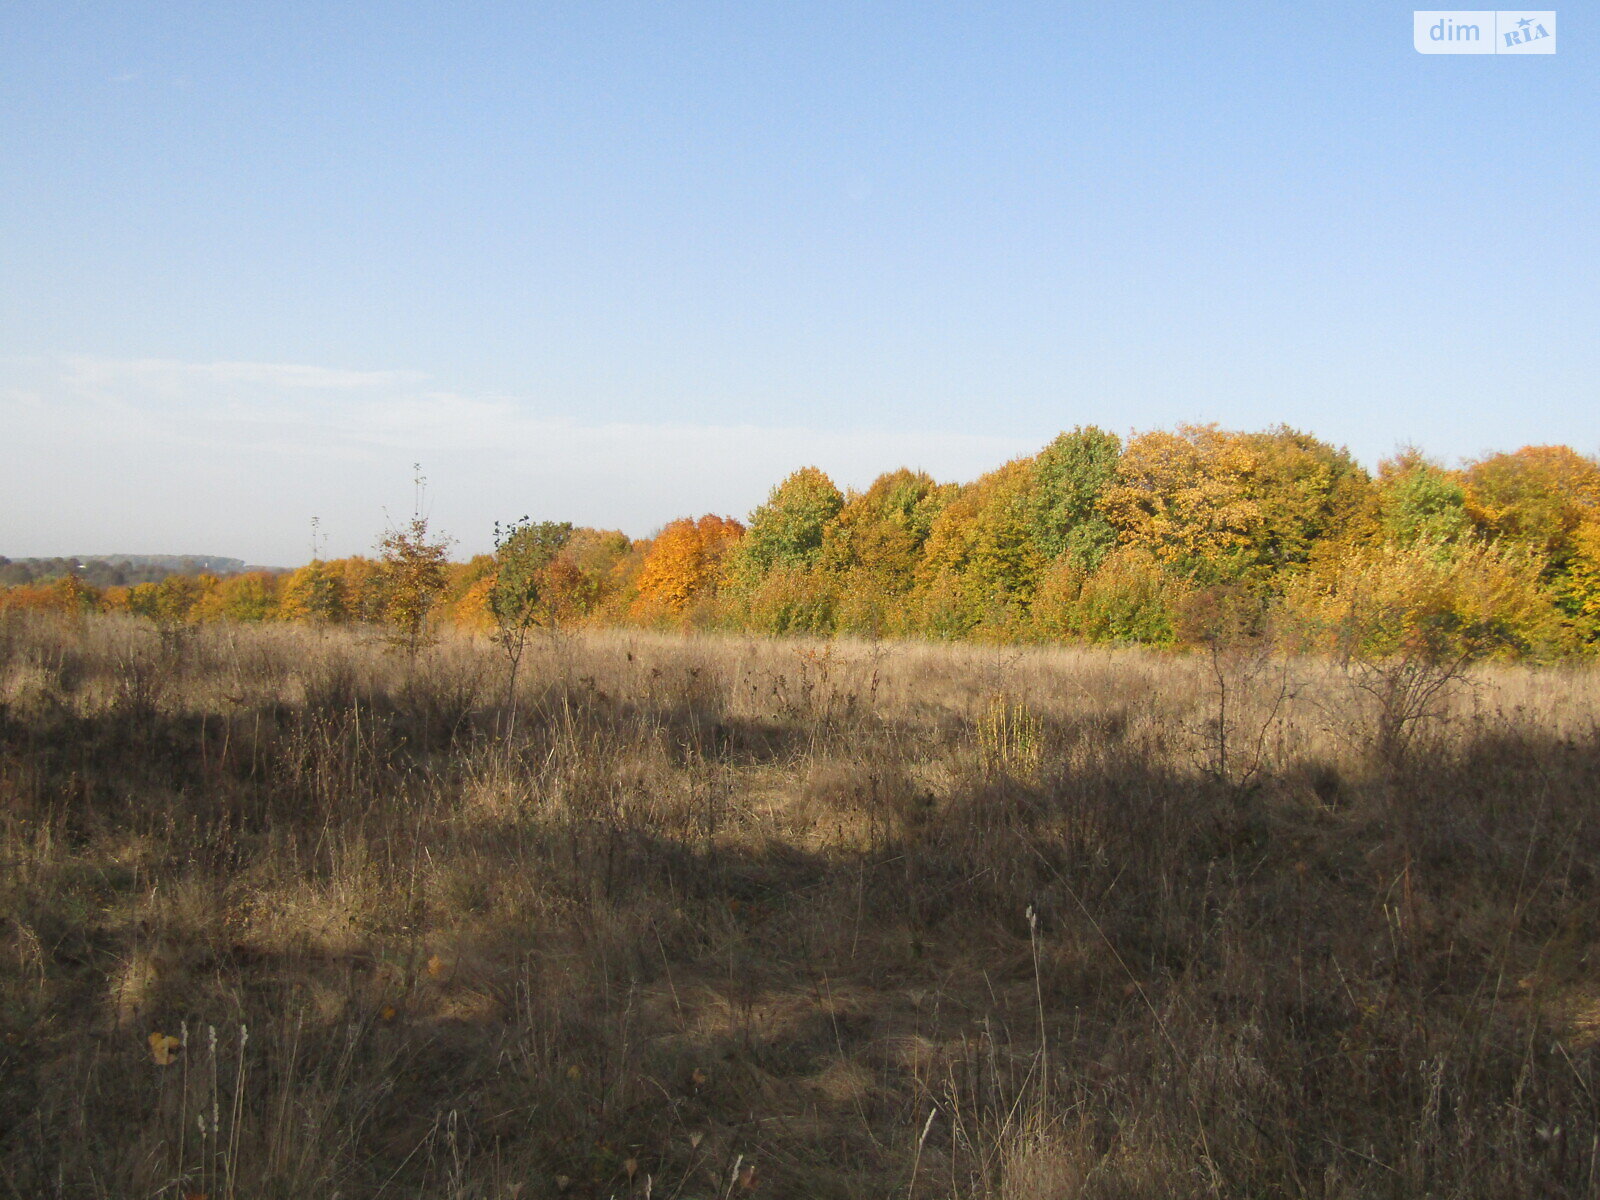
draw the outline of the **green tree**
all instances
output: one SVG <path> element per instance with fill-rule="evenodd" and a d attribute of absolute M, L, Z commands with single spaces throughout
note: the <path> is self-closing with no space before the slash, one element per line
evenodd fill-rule
<path fill-rule="evenodd" d="M 1121 439 L 1092 425 L 1058 435 L 1034 460 L 1031 511 L 1032 536 L 1040 556 L 1048 562 L 1069 555 L 1077 565 L 1093 571 L 1115 545 L 1116 533 L 1099 509 L 1101 495 L 1114 479 L 1122 450 Z"/>
<path fill-rule="evenodd" d="M 1448 471 L 1426 458 L 1417 450 L 1408 448 L 1380 465 L 1378 485 L 1382 532 L 1390 542 L 1403 547 L 1422 542 L 1438 545 L 1453 545 L 1471 532 L 1472 521 L 1467 510 L 1467 492 L 1457 473 Z"/>
<path fill-rule="evenodd" d="M 531 629 L 550 622 L 552 615 L 548 568 L 570 539 L 574 528 L 567 522 L 531 522 L 526 516 L 504 527 L 497 522 L 494 533 L 494 574 L 489 593 L 489 608 L 496 627 L 495 640 L 506 653 L 509 665 L 507 703 L 513 728 L 516 714 L 516 678 Z"/>
<path fill-rule="evenodd" d="M 742 585 L 752 586 L 775 568 L 808 569 L 818 563 L 827 525 L 843 509 L 844 497 L 826 474 L 813 466 L 799 469 L 772 490 L 766 502 L 752 513 L 746 533 L 729 554 L 729 573 Z"/>

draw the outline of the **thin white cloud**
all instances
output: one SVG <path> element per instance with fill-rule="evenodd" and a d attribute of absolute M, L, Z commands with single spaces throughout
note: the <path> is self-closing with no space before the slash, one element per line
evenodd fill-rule
<path fill-rule="evenodd" d="M 426 379 L 421 373 L 395 370 L 364 371 L 295 364 L 229 361 L 205 363 L 193 363 L 161 359 L 113 360 L 71 355 L 63 360 L 69 381 L 100 386 L 135 383 L 147 386 L 180 385 L 191 383 L 255 385 L 290 390 L 323 390 L 346 391 L 413 385 Z"/>
<path fill-rule="evenodd" d="M 923 468 L 943 479 L 968 479 L 1038 445 L 975 431 L 895 429 L 826 430 L 795 427 L 584 422 L 556 415 L 526 398 L 453 392 L 414 372 L 349 370 L 294 364 L 79 358 L 0 360 L 0 415 L 12 435 L 14 470 L 0 475 L 0 554 L 131 552 L 157 545 L 286 564 L 302 560 L 309 515 L 321 516 L 333 553 L 368 552 L 385 513 L 409 505 L 411 463 L 422 462 L 441 526 L 459 537 L 464 553 L 483 548 L 495 519 L 527 512 L 645 535 L 676 516 L 712 511 L 743 517 L 785 475 L 803 465 L 818 465 L 843 486 L 865 487 L 877 474 L 903 465 Z"/>

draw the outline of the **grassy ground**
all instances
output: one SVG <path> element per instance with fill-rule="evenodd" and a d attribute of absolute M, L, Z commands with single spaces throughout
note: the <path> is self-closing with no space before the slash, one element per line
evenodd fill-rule
<path fill-rule="evenodd" d="M 110 617 L 67 626 L 11 617 L 0 636 L 0 1197 L 842 1197 L 1594 1196 L 1600 1188 L 1600 883 L 1600 678 L 1581 670 L 1483 673 L 1394 738 L 1358 680 L 1322 664 L 1128 653 L 679 640 L 621 633 L 545 640 L 529 653 L 513 728 L 497 649 L 450 641 L 411 664 L 356 632 L 220 627 L 167 635 Z"/>

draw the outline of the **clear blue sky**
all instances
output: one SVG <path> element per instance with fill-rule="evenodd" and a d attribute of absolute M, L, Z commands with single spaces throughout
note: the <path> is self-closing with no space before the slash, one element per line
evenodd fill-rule
<path fill-rule="evenodd" d="M 1411 47 L 1411 9 L 1387 4 L 997 5 L 831 3 L 303 4 L 53 3 L 8 3 L 0 56 L 0 554 L 199 551 L 288 564 L 308 557 L 310 516 L 321 516 L 331 554 L 369 550 L 385 514 L 409 511 L 411 462 L 423 462 L 435 520 L 476 551 L 496 517 L 565 517 L 642 534 L 686 512 L 744 513 L 789 469 L 814 461 L 853 486 L 903 463 L 966 479 L 1081 422 L 1125 432 L 1198 420 L 1251 429 L 1286 421 L 1376 460 L 1409 440 L 1449 460 L 1537 441 L 1600 450 L 1600 98 L 1590 5 L 1562 10 L 1555 57 L 1420 56 Z"/>

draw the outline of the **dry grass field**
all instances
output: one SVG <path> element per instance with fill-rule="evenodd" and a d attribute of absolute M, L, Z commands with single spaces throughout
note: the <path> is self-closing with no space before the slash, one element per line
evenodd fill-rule
<path fill-rule="evenodd" d="M 107 616 L 72 625 L 14 614 L 0 626 L 0 1197 L 678 1198 L 1577 1197 L 1600 1195 L 1600 678 L 1585 668 L 1483 670 L 1383 739 L 1371 688 L 1330 664 L 1250 657 L 596 635 L 546 638 L 528 652 L 512 721 L 502 655 L 488 642 L 448 641 L 410 662 L 366 634 L 281 625 L 167 631 Z"/>

